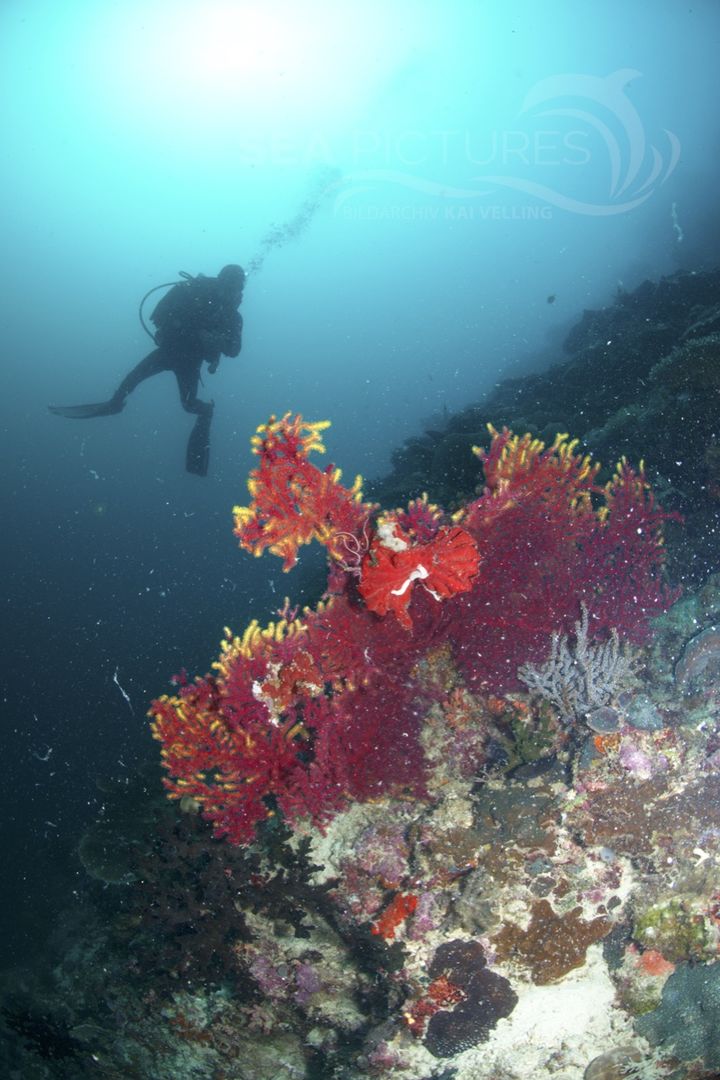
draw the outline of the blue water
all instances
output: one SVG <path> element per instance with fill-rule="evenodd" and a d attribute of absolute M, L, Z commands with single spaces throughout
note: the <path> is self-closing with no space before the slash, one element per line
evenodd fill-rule
<path fill-rule="evenodd" d="M 220 3 L 6 0 L 0 12 L 0 122 L 3 276 L 0 298 L 5 388 L 2 408 L 5 582 L 3 640 L 3 850 L 12 867 L 4 889 L 6 919 L 21 950 L 44 934 L 57 895 L 67 895 L 80 871 L 72 855 L 80 826 L 102 802 L 97 779 L 128 774 L 155 753 L 143 714 L 177 669 L 205 672 L 225 623 L 240 631 L 252 614 L 263 620 L 308 585 L 284 578 L 276 564 L 238 554 L 231 532 L 231 507 L 244 499 L 251 433 L 273 411 L 332 419 L 327 456 L 352 476 L 380 477 L 401 440 L 480 397 L 499 380 L 558 360 L 562 338 L 581 313 L 649 277 L 714 263 L 718 240 L 717 61 L 720 8 L 711 0 L 691 3 L 469 2 Z M 179 407 L 173 376 L 162 374 L 135 392 L 122 416 L 78 423 L 50 416 L 45 405 L 101 400 L 150 347 L 136 313 L 145 291 L 184 272 L 213 274 L 227 262 L 253 263 L 244 298 L 245 342 L 241 355 L 206 377 L 202 395 L 216 400 L 210 476 L 184 474 L 184 448 L 192 421 Z"/>

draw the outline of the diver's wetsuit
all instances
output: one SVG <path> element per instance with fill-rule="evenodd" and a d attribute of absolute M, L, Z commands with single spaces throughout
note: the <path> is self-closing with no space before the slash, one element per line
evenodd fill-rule
<path fill-rule="evenodd" d="M 165 371 L 172 371 L 176 376 L 182 408 L 198 417 L 189 438 L 186 455 L 186 471 L 203 476 L 207 474 L 209 464 L 210 430 L 214 407 L 213 403 L 200 400 L 197 394 L 204 357 L 171 350 L 166 347 L 159 347 L 147 355 L 124 378 L 113 396 L 112 401 L 117 403 L 119 412 L 124 405 L 125 399 L 143 381 Z"/>
<path fill-rule="evenodd" d="M 123 400 L 145 380 L 164 371 L 173 371 L 176 377 L 182 406 L 187 412 L 198 414 L 213 408 L 212 403 L 198 400 L 197 393 L 204 356 L 183 355 L 161 347 L 154 350 L 146 356 L 123 379 L 114 396 Z"/>
<path fill-rule="evenodd" d="M 172 371 L 176 375 L 182 408 L 198 417 L 188 443 L 186 464 L 188 471 L 206 476 L 209 459 L 209 436 L 214 404 L 200 400 L 197 394 L 203 360 L 208 362 L 210 372 L 214 374 L 222 354 L 234 358 L 239 354 L 242 342 L 242 319 L 237 309 L 241 301 L 245 277 L 242 267 L 231 265 L 222 269 L 216 278 L 197 277 L 178 284 L 158 303 L 150 318 L 158 328 L 155 337 L 158 347 L 141 360 L 124 378 L 110 400 L 95 404 L 72 406 L 49 406 L 51 412 L 70 418 L 82 419 L 115 414 L 123 409 L 127 396 L 142 382 L 164 371 Z"/>

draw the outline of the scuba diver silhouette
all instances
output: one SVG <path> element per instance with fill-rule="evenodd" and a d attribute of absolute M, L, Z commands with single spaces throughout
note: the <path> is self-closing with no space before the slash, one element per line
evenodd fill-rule
<path fill-rule="evenodd" d="M 111 398 L 102 403 L 68 406 L 49 405 L 49 410 L 56 415 L 74 419 L 85 419 L 116 414 L 122 411 L 127 397 L 141 382 L 163 371 L 172 371 L 176 375 L 182 408 L 197 416 L 187 446 L 186 467 L 189 472 L 202 476 L 208 475 L 210 432 L 214 403 L 200 400 L 197 393 L 203 362 L 207 362 L 209 374 L 215 373 L 222 355 L 233 358 L 238 356 L 242 343 L 242 318 L 237 309 L 241 303 L 246 276 L 241 266 L 231 264 L 224 267 L 215 278 L 185 274 L 159 302 L 150 317 L 157 329 L 154 335 L 145 325 L 142 315 L 143 304 L 154 289 L 147 293 L 140 305 L 140 320 L 157 346 L 126 375 Z"/>

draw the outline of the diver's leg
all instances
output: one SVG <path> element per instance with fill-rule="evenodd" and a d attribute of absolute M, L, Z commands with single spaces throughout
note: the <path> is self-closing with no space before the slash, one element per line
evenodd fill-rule
<path fill-rule="evenodd" d="M 168 356 L 160 349 L 155 349 L 141 360 L 125 377 L 116 390 L 112 400 L 121 402 L 123 408 L 126 397 L 132 392 L 145 380 L 161 372 L 169 369 Z"/>
<path fill-rule="evenodd" d="M 186 468 L 188 472 L 201 476 L 207 475 L 209 465 L 210 433 L 214 404 L 197 399 L 197 390 L 200 372 L 200 364 L 195 367 L 175 369 L 181 401 L 183 408 L 197 417 L 188 441 L 186 457 Z"/>
<path fill-rule="evenodd" d="M 167 357 L 160 349 L 156 349 L 139 362 L 122 381 L 112 397 L 107 401 L 98 403 L 70 406 L 48 406 L 49 410 L 55 414 L 70 418 L 83 419 L 116 414 L 123 410 L 127 395 L 146 379 L 169 368 Z"/>
<path fill-rule="evenodd" d="M 174 367 L 182 406 L 185 411 L 196 414 L 212 413 L 215 405 L 211 402 L 205 402 L 198 399 L 197 392 L 200 375 L 200 363 Z"/>

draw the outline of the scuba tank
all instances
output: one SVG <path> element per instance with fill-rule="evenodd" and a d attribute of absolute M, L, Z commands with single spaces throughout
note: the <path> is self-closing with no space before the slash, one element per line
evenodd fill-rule
<path fill-rule="evenodd" d="M 139 317 L 142 327 L 154 342 L 156 342 L 156 338 L 154 333 L 150 329 L 145 321 L 143 309 L 148 298 L 154 293 L 162 289 L 169 288 L 194 281 L 195 277 L 191 274 L 184 271 L 180 271 L 179 276 L 181 280 L 161 284 L 152 288 L 145 294 L 140 302 L 138 312 Z"/>

